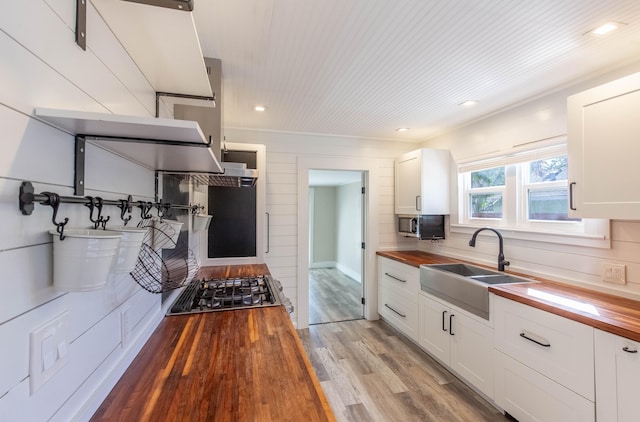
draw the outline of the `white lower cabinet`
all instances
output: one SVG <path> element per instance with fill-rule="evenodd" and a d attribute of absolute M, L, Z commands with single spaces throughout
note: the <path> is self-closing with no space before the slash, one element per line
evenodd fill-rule
<path fill-rule="evenodd" d="M 586 422 L 595 420 L 594 345 L 594 328 L 520 303 L 496 296 L 494 300 L 495 386 L 495 402 L 521 422 L 532 421 L 573 421 Z"/>
<path fill-rule="evenodd" d="M 634 422 L 640 420 L 640 401 L 638 385 L 640 381 L 640 343 L 606 332 L 595 330 L 595 365 L 596 387 L 596 406 L 597 420 L 607 422 Z"/>
<path fill-rule="evenodd" d="M 419 277 L 419 269 L 384 257 L 378 257 L 378 313 L 389 323 L 413 340 L 418 342 L 418 294 L 420 290 Z"/>
<path fill-rule="evenodd" d="M 493 398 L 493 330 L 488 321 L 469 314 L 465 311 L 441 301 L 423 292 L 420 296 L 419 323 L 419 344 L 431 354 L 488 397 Z"/>
<path fill-rule="evenodd" d="M 494 358 L 495 372 L 495 402 L 507 412 L 520 422 L 534 421 L 541 422 L 583 422 L 594 421 L 595 414 L 594 403 L 553 381 L 545 376 L 501 352 L 496 350 Z"/>

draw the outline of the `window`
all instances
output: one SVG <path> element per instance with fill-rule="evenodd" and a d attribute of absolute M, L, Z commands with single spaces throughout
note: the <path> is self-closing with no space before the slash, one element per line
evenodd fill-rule
<path fill-rule="evenodd" d="M 527 239 L 536 239 L 553 242 L 585 245 L 584 238 L 594 239 L 591 246 L 602 247 L 609 247 L 609 227 L 608 220 L 585 220 L 568 218 L 568 158 L 565 144 L 556 143 L 535 149 L 519 150 L 515 149 L 507 155 L 494 155 L 489 157 L 459 164 L 459 206 L 458 225 L 452 218 L 452 231 L 458 231 L 465 226 L 492 226 L 511 231 L 505 236 Z M 565 240 L 567 236 L 582 239 L 582 244 L 578 241 Z"/>

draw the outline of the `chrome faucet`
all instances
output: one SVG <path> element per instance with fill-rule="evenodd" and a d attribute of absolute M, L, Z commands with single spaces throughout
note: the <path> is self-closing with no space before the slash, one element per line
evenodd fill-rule
<path fill-rule="evenodd" d="M 485 227 L 479 229 L 474 232 L 468 246 L 475 247 L 476 239 L 478 233 L 484 230 L 488 230 L 494 232 L 498 236 L 499 240 L 498 271 L 504 271 L 506 266 L 510 265 L 510 262 L 505 260 L 503 249 L 503 238 L 501 234 L 498 230 L 489 227 Z"/>

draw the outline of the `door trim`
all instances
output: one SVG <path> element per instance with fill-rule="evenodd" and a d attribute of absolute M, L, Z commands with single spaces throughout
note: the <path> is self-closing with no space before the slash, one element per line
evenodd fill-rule
<path fill-rule="evenodd" d="M 362 280 L 364 288 L 363 293 L 365 298 L 364 317 L 369 320 L 378 319 L 377 306 L 377 283 L 375 283 L 375 254 L 378 243 L 378 213 L 374 211 L 379 209 L 378 200 L 378 184 L 379 176 L 378 172 L 379 164 L 377 159 L 356 159 L 341 157 L 324 156 L 320 157 L 299 157 L 298 164 L 297 203 L 297 232 L 298 236 L 297 255 L 297 328 L 301 329 L 309 327 L 309 170 L 350 170 L 363 172 L 367 191 L 367 198 L 366 205 L 363 210 L 363 216 L 366 222 L 366 233 L 364 233 L 367 244 L 364 255 Z"/>

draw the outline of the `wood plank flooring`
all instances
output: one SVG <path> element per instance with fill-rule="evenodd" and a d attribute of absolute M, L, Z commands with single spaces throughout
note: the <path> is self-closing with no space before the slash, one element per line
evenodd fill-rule
<path fill-rule="evenodd" d="M 439 364 L 383 321 L 369 321 L 363 319 L 311 326 L 298 332 L 309 358 L 338 421 L 435 421 L 470 422 L 511 420 L 502 414 Z"/>
<path fill-rule="evenodd" d="M 316 324 L 357 319 L 362 318 L 363 314 L 361 299 L 362 291 L 361 284 L 334 268 L 309 269 L 309 324 Z"/>

